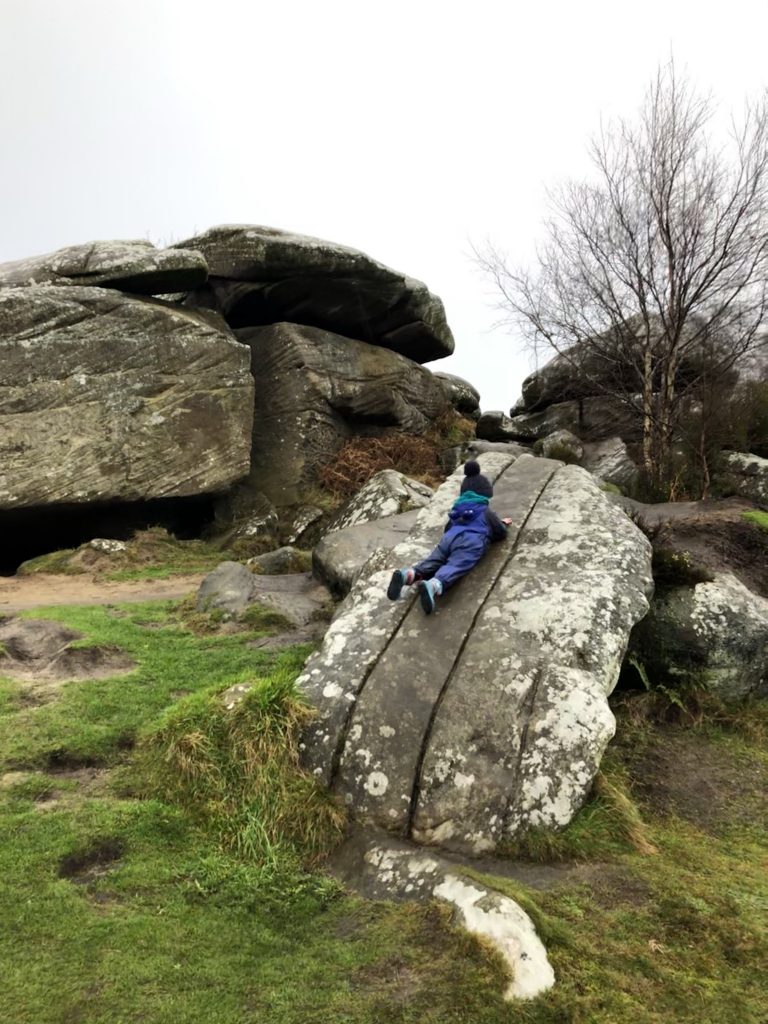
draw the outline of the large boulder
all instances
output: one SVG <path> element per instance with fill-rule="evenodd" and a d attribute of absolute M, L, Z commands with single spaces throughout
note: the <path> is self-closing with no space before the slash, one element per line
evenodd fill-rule
<path fill-rule="evenodd" d="M 387 349 L 352 340 L 316 328 L 291 324 L 277 324 L 270 326 L 237 330 L 237 338 L 250 347 L 252 371 L 255 379 L 257 414 L 254 421 L 251 472 L 248 485 L 263 493 L 278 506 L 293 505 L 305 498 L 306 488 L 317 485 L 317 475 L 349 438 L 359 434 L 375 435 L 392 428 L 411 434 L 424 434 L 436 417 L 447 407 L 443 388 L 429 371 L 414 362 Z"/>
<path fill-rule="evenodd" d="M 631 490 L 637 480 L 639 473 L 638 467 L 629 455 L 626 444 L 620 437 L 613 437 L 602 441 L 583 444 L 583 456 L 580 461 L 581 465 L 600 480 L 626 490 Z"/>
<path fill-rule="evenodd" d="M 223 490 L 248 472 L 253 411 L 253 383 L 249 370 L 249 351 L 234 338 L 223 322 L 186 310 L 100 288 L 44 285 L 30 288 L 0 289 L 0 510 L 53 504 L 124 501 L 192 495 Z"/>
<path fill-rule="evenodd" d="M 428 619 L 411 595 L 393 603 L 385 595 L 392 567 L 412 563 L 439 540 L 447 511 L 459 490 L 461 470 L 438 489 L 432 502 L 420 511 L 410 536 L 388 554 L 372 556 L 332 623 L 320 650 L 308 660 L 299 682 L 318 713 L 303 737 L 305 766 L 340 795 L 355 816 L 420 842 L 476 852 L 495 848 L 529 827 L 562 828 L 584 802 L 615 724 L 606 699 L 616 683 L 631 628 L 646 613 L 652 585 L 649 542 L 622 511 L 611 504 L 586 471 L 549 460 L 492 453 L 481 457 L 482 470 L 495 484 L 494 508 L 513 522 L 507 542 L 494 545 L 479 566 L 440 600 L 436 613 Z"/>
<path fill-rule="evenodd" d="M 232 327 L 249 327 L 286 321 L 312 326 L 394 350 L 420 363 L 451 355 L 455 343 L 448 327 L 442 302 L 421 283 L 383 265 L 359 251 L 335 243 L 256 225 L 223 225 L 180 243 L 179 247 L 203 252 L 212 275 L 207 285 L 190 293 L 187 304 L 219 310 Z"/>
<path fill-rule="evenodd" d="M 632 639 L 633 650 L 653 682 L 703 684 L 725 699 L 732 700 L 752 695 L 768 695 L 768 600 L 752 592 L 731 573 L 716 573 L 711 581 L 698 583 L 693 587 L 666 587 L 657 591 L 648 615 L 637 627 Z"/>
<path fill-rule="evenodd" d="M 580 462 L 584 454 L 584 448 L 578 437 L 568 430 L 559 430 L 535 442 L 534 449 L 535 454 L 547 458 L 554 458 L 569 463 L 575 463 Z"/>
<path fill-rule="evenodd" d="M 501 429 L 496 436 L 487 439 L 506 439 L 532 442 L 562 429 L 569 430 L 585 441 L 598 441 L 618 435 L 625 441 L 638 441 L 642 439 L 642 417 L 628 402 L 598 396 L 554 404 L 539 412 L 518 413 L 500 420 Z M 478 437 L 486 435 L 480 433 L 482 425 L 478 424 Z M 491 415 L 504 416 L 499 413 Z"/>
<path fill-rule="evenodd" d="M 356 525 L 397 515 L 410 509 L 423 507 L 432 499 L 434 492 L 428 485 L 412 479 L 392 469 L 381 471 L 373 476 L 340 510 L 328 525 L 326 532 L 328 533 Z"/>
<path fill-rule="evenodd" d="M 48 254 L 0 264 L 0 287 L 49 284 L 110 287 L 133 293 L 148 295 L 185 291 L 202 285 L 207 277 L 207 263 L 200 252 L 182 248 L 158 249 L 146 239 L 125 241 L 97 241 L 64 248 Z"/>
<path fill-rule="evenodd" d="M 439 371 L 434 374 L 443 384 L 453 407 L 462 414 L 472 419 L 478 419 L 480 415 L 480 394 L 474 386 L 462 377 Z"/>
<path fill-rule="evenodd" d="M 768 459 L 762 458 L 754 454 L 737 452 L 725 452 L 722 457 L 723 471 L 718 483 L 720 487 L 728 492 L 747 498 L 768 510 Z"/>
<path fill-rule="evenodd" d="M 336 594 L 342 596 L 347 594 L 363 568 L 373 554 L 390 550 L 406 538 L 415 524 L 419 510 L 413 510 L 371 521 L 363 522 L 326 534 L 313 550 L 312 555 L 313 573 Z"/>

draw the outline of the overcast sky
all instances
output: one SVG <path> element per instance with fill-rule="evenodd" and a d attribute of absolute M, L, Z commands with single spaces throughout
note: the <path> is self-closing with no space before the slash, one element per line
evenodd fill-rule
<path fill-rule="evenodd" d="M 696 83 L 733 109 L 768 85 L 768 5 L 764 1 L 648 0 L 639 5 L 597 1 L 518 3 L 513 0 L 216 0 L 0 0 L 0 260 L 14 259 L 93 239 L 148 237 L 156 242 L 178 240 L 218 223 L 245 222 L 281 227 L 346 243 L 425 281 L 444 300 L 457 345 L 455 356 L 432 365 L 471 379 L 481 392 L 483 409 L 510 407 L 530 366 L 518 340 L 495 328 L 490 291 L 467 257 L 472 244 L 492 238 L 521 262 L 533 254 L 548 185 L 585 173 L 585 144 L 603 117 L 634 112 L 657 65 L 671 54 Z"/>

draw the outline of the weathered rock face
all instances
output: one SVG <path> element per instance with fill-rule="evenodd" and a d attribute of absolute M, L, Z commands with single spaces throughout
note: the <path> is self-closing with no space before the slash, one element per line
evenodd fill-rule
<path fill-rule="evenodd" d="M 462 377 L 439 371 L 434 374 L 444 385 L 452 405 L 457 411 L 470 418 L 478 419 L 480 415 L 480 395 L 476 388 Z"/>
<path fill-rule="evenodd" d="M 726 479 L 732 492 L 753 501 L 764 509 L 768 509 L 768 460 L 753 454 L 733 452 L 728 452 L 723 455 Z"/>
<path fill-rule="evenodd" d="M 377 434 L 387 427 L 422 435 L 447 404 L 443 389 L 427 369 L 387 349 L 341 337 L 316 328 L 285 323 L 236 331 L 238 339 L 250 346 L 252 371 L 255 380 L 257 413 L 254 423 L 250 484 L 279 506 L 295 504 L 303 499 L 305 488 L 316 484 L 318 471 L 353 434 Z"/>
<path fill-rule="evenodd" d="M 308 573 L 296 573 L 273 576 L 255 575 L 243 563 L 223 562 L 203 580 L 197 594 L 196 604 L 199 611 L 221 610 L 229 617 L 238 617 L 252 604 L 261 604 L 277 612 L 298 627 L 303 627 L 316 620 L 327 606 L 330 596 L 326 588 Z"/>
<path fill-rule="evenodd" d="M 0 264 L 0 287 L 49 284 L 110 287 L 133 293 L 148 295 L 184 291 L 195 288 L 204 283 L 207 277 L 207 264 L 200 252 L 178 248 L 158 250 L 150 241 L 132 240 L 128 241 L 99 241 L 68 247 L 52 253 L 17 261 Z"/>
<path fill-rule="evenodd" d="M 632 638 L 632 648 L 652 678 L 703 683 L 726 700 L 768 694 L 768 600 L 753 593 L 731 574 L 718 572 L 711 582 L 700 583 L 693 587 L 666 588 L 657 592 L 648 615 L 637 627 Z"/>
<path fill-rule="evenodd" d="M 625 404 L 602 397 L 593 397 L 577 401 L 570 401 L 551 405 L 541 412 L 521 413 L 499 420 L 505 438 L 531 442 L 562 429 L 570 430 L 585 441 L 596 441 L 619 435 L 626 441 L 639 441 L 643 435 L 641 417 Z M 481 428 L 478 423 L 478 437 Z M 491 414 L 499 417 L 504 414 Z"/>
<path fill-rule="evenodd" d="M 361 523 L 328 533 L 313 549 L 312 560 L 314 575 L 321 580 L 337 595 L 346 595 L 369 559 L 375 553 L 388 551 L 405 539 L 415 525 L 418 511 L 414 510 L 380 519 Z"/>
<path fill-rule="evenodd" d="M 631 489 L 638 477 L 639 469 L 630 457 L 626 445 L 620 437 L 613 437 L 599 442 L 585 443 L 583 447 L 583 456 L 580 462 L 582 466 L 599 479 L 624 489 Z"/>
<path fill-rule="evenodd" d="M 562 828 L 583 803 L 615 724 L 606 699 L 616 682 L 631 627 L 646 612 L 651 589 L 650 544 L 622 511 L 610 504 L 586 471 L 549 460 L 491 454 L 480 457 L 484 474 L 496 480 L 494 508 L 513 519 L 508 541 L 493 546 L 480 565 L 440 600 L 436 614 L 426 619 L 415 601 L 388 602 L 385 592 L 392 568 L 413 562 L 437 541 L 462 479 L 460 470 L 438 490 L 432 502 L 420 511 L 411 535 L 389 554 L 371 558 L 299 681 L 319 713 L 305 735 L 305 764 L 342 796 L 357 817 L 422 842 L 475 852 L 490 849 L 529 827 Z"/>
<path fill-rule="evenodd" d="M 223 490 L 248 472 L 253 408 L 253 384 L 249 371 L 249 353 L 223 325 L 185 310 L 103 289 L 46 285 L 0 290 L 0 509 L 191 495 Z"/>
<path fill-rule="evenodd" d="M 191 293 L 186 300 L 189 305 L 209 307 L 221 312 L 231 326 L 239 328 L 282 322 L 302 324 L 321 328 L 338 334 L 388 348 L 420 363 L 451 355 L 455 344 L 446 320 L 442 302 L 421 283 L 383 265 L 360 252 L 331 242 L 260 226 L 225 224 L 179 244 L 181 248 L 198 250 L 207 258 L 211 276 L 206 286 Z"/>
<path fill-rule="evenodd" d="M 533 452 L 546 458 L 553 458 L 572 463 L 578 463 L 582 458 L 585 451 L 579 438 L 567 430 L 558 430 L 535 443 Z"/>
<path fill-rule="evenodd" d="M 327 533 L 364 523 L 396 515 L 414 508 L 420 508 L 429 503 L 434 493 L 430 487 L 416 480 L 411 479 L 395 470 L 383 470 L 372 477 L 349 502 L 344 505 L 328 526 Z"/>

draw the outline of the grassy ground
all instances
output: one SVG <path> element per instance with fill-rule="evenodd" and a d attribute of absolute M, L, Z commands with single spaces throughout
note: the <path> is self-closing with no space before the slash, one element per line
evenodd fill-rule
<path fill-rule="evenodd" d="M 309 1024 L 331 1021 L 347 1024 L 604 1024 L 676 1022 L 756 1024 L 765 1020 L 768 888 L 765 806 L 768 760 L 765 750 L 766 708 L 757 706 L 734 718 L 701 715 L 659 724 L 659 709 L 627 701 L 620 709 L 620 738 L 607 759 L 594 799 L 556 841 L 531 836 L 517 854 L 571 865 L 555 887 L 540 892 L 496 879 L 530 910 L 548 947 L 559 982 L 553 991 L 528 1004 L 503 1003 L 503 968 L 491 952 L 454 927 L 440 906 L 371 903 L 350 897 L 318 869 L 304 868 L 333 839 L 334 808 L 296 769 L 294 744 L 303 711 L 291 684 L 307 648 L 268 653 L 247 646 L 267 625 L 256 621 L 247 632 L 224 636 L 194 627 L 171 605 L 55 609 L 44 613 L 84 632 L 87 642 L 127 650 L 138 669 L 120 678 L 65 684 L 51 703 L 29 705 L 22 682 L 0 679 L 0 957 L 0 1019 L 9 1024 L 252 1024 Z M 252 687 L 228 716 L 219 694 L 240 683 Z"/>

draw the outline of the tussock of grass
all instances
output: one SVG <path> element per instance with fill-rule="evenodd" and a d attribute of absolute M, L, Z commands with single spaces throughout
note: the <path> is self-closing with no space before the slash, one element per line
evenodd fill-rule
<path fill-rule="evenodd" d="M 604 759 L 601 770 L 596 774 L 590 799 L 563 831 L 557 832 L 541 829 L 531 829 L 506 845 L 503 850 L 504 856 L 537 862 L 584 861 L 611 857 L 633 850 L 643 855 L 651 855 L 658 852 L 656 845 L 651 841 L 649 830 L 630 794 L 626 774 L 615 762 L 609 753 Z"/>
<path fill-rule="evenodd" d="M 44 554 L 28 560 L 20 565 L 17 571 L 20 576 L 40 574 L 78 574 L 86 571 L 81 565 L 71 565 L 71 559 L 78 549 L 64 549 Z"/>
<path fill-rule="evenodd" d="M 326 853 L 340 837 L 345 817 L 314 779 L 300 768 L 298 746 L 301 730 L 311 716 L 311 710 L 300 701 L 292 673 L 284 671 L 253 681 L 251 689 L 232 707 L 227 706 L 220 687 L 187 697 L 166 712 L 159 724 L 141 739 L 139 760 L 146 793 L 191 809 L 217 831 L 226 847 L 258 862 L 276 863 L 287 849 L 306 860 Z"/>
<path fill-rule="evenodd" d="M 661 685 L 656 685 L 644 692 L 628 692 L 614 701 L 614 706 L 622 711 L 628 723 L 636 727 L 647 727 L 657 723 L 672 724 L 685 728 L 718 728 L 741 735 L 747 740 L 760 744 L 768 743 L 768 702 L 757 698 L 727 702 L 706 687 L 695 682 L 682 685 L 674 689 Z"/>
<path fill-rule="evenodd" d="M 654 580 L 657 584 L 669 586 L 694 586 L 699 583 L 712 581 L 714 577 L 711 571 L 694 563 L 689 553 L 685 551 L 678 551 L 662 546 L 658 547 L 654 546 L 652 554 L 652 571 Z"/>
<path fill-rule="evenodd" d="M 760 529 L 768 532 L 768 512 L 759 510 L 749 510 L 742 513 L 742 518 L 746 521 L 759 527 Z"/>

